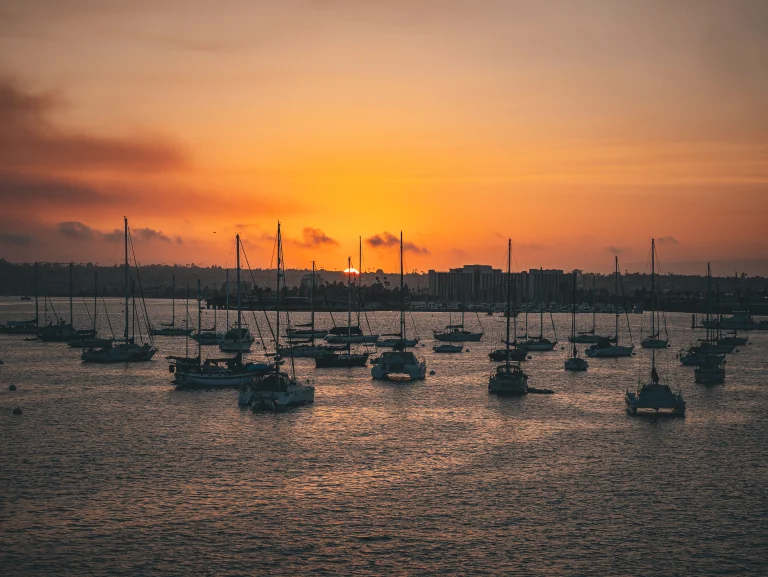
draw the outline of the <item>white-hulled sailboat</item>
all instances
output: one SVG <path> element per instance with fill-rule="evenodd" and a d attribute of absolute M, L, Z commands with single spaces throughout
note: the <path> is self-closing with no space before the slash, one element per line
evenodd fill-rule
<path fill-rule="evenodd" d="M 405 314 L 404 272 L 403 257 L 403 239 L 401 230 L 400 237 L 400 322 L 399 333 L 402 337 L 401 343 L 395 345 L 392 351 L 383 351 L 371 369 L 371 374 L 374 379 L 381 380 L 393 379 L 403 381 L 423 380 L 426 375 L 426 364 L 424 360 L 419 360 L 413 352 L 407 350 L 407 340 Z"/>
<path fill-rule="evenodd" d="M 117 363 L 150 361 L 157 351 L 150 337 L 150 341 L 140 345 L 135 343 L 135 333 L 129 337 L 129 312 L 131 308 L 130 273 L 128 250 L 129 238 L 128 219 L 124 216 L 124 258 L 125 280 L 124 325 L 123 341 L 116 341 L 104 347 L 87 349 L 82 352 L 81 359 L 87 363 Z M 133 300 L 133 312 L 135 316 L 135 300 Z"/>
<path fill-rule="evenodd" d="M 290 358 L 291 369 L 290 374 L 281 370 L 281 362 L 280 355 L 276 353 L 274 357 L 274 363 L 266 374 L 257 377 L 251 382 L 241 387 L 238 396 L 238 405 L 244 408 L 249 407 L 255 411 L 262 410 L 281 411 L 293 406 L 309 404 L 314 402 L 315 387 L 311 383 L 302 381 L 296 377 L 293 357 Z M 284 278 L 281 229 L 278 221 L 277 236 L 277 275 L 275 339 L 275 351 L 280 350 L 280 304 L 281 282 Z"/>
<path fill-rule="evenodd" d="M 521 396 L 528 393 L 528 377 L 517 362 L 510 360 L 510 317 L 512 316 L 511 303 L 511 239 L 508 240 L 508 248 L 507 294 L 506 315 L 506 336 L 505 340 L 507 352 L 505 363 L 496 367 L 495 373 L 491 375 L 489 379 L 488 389 L 489 393 L 517 396 Z"/>

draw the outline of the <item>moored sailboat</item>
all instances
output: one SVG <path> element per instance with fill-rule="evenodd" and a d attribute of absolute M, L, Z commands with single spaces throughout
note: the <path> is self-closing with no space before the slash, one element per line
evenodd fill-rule
<path fill-rule="evenodd" d="M 628 357 L 632 356 L 634 349 L 629 321 L 627 316 L 627 323 L 630 339 L 630 345 L 628 346 L 619 344 L 619 318 L 623 311 L 626 316 L 626 306 L 619 307 L 618 304 L 615 308 L 615 342 L 613 343 L 608 339 L 600 341 L 585 350 L 585 354 L 591 358 L 613 358 Z M 618 300 L 619 294 L 619 288 L 620 274 L 619 270 L 618 257 L 615 257 L 615 293 Z M 621 294 L 623 302 L 623 288 Z"/>
<path fill-rule="evenodd" d="M 566 371 L 586 371 L 588 368 L 588 362 L 583 358 L 579 357 L 577 347 L 575 341 L 571 341 L 569 348 L 569 354 L 564 363 L 564 367 Z M 574 269 L 573 274 L 573 286 L 572 309 L 571 337 L 576 338 L 576 306 L 577 284 L 577 273 Z"/>

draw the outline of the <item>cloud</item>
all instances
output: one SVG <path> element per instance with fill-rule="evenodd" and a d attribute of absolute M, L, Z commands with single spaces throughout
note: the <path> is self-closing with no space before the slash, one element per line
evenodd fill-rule
<path fill-rule="evenodd" d="M 158 172 L 187 165 L 186 155 L 178 145 L 161 136 L 149 134 L 129 136 L 107 136 L 61 127 L 53 119 L 54 114 L 66 104 L 60 93 L 51 91 L 35 93 L 22 87 L 18 82 L 5 77 L 0 77 L 0 125 L 3 129 L 0 133 L 0 149 L 4 151 L 0 159 L 0 170 L 20 172 L 24 171 L 55 170 L 61 172 L 70 171 L 76 173 L 85 169 L 96 170 Z"/>
<path fill-rule="evenodd" d="M 669 244 L 676 245 L 680 244 L 678 240 L 674 237 L 672 236 L 664 236 L 666 237 L 661 237 L 656 239 L 656 242 L 660 244 Z"/>
<path fill-rule="evenodd" d="M 328 236 L 321 230 L 317 228 L 305 227 L 302 232 L 303 234 L 303 241 L 295 240 L 294 243 L 299 246 L 306 248 L 321 246 L 338 246 L 339 244 L 336 240 Z"/>
<path fill-rule="evenodd" d="M 370 246 L 376 248 L 382 247 L 386 248 L 395 246 L 399 246 L 400 241 L 398 237 L 389 232 L 385 231 L 385 232 L 373 236 L 366 239 L 366 243 Z M 403 250 L 421 254 L 428 254 L 429 250 L 424 247 L 420 247 L 409 241 L 405 241 L 403 244 Z"/>
<path fill-rule="evenodd" d="M 618 256 L 627 252 L 627 249 L 623 247 L 612 246 L 608 246 L 603 249 L 615 256 Z"/>
<path fill-rule="evenodd" d="M 19 247 L 26 247 L 31 245 L 34 239 L 31 235 L 22 233 L 0 233 L 0 245 L 7 245 Z"/>
<path fill-rule="evenodd" d="M 57 229 L 60 235 L 73 239 L 85 241 L 94 239 L 97 231 L 77 221 L 58 222 Z"/>
<path fill-rule="evenodd" d="M 136 240 L 150 242 L 156 240 L 167 243 L 171 243 L 171 238 L 160 231 L 150 228 L 138 228 L 132 230 L 132 235 L 138 239 Z"/>

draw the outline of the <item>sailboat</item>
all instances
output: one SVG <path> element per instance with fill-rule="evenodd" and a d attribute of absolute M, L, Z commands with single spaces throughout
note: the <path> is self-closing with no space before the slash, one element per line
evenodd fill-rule
<path fill-rule="evenodd" d="M 124 315 L 124 326 L 123 339 L 118 342 L 111 343 L 104 347 L 87 349 L 82 352 L 81 359 L 87 363 L 117 363 L 150 361 L 157 351 L 151 340 L 141 345 L 135 344 L 135 334 L 129 337 L 129 322 L 131 309 L 130 272 L 128 253 L 129 236 L 128 219 L 124 216 L 124 252 L 125 290 Z M 133 303 L 133 314 L 136 315 L 134 298 Z"/>
<path fill-rule="evenodd" d="M 719 384 L 725 382 L 725 370 L 722 365 L 725 360 L 724 354 L 733 351 L 732 346 L 716 344 L 714 334 L 714 329 L 709 329 L 709 322 L 705 323 L 706 331 L 705 339 L 699 339 L 700 345 L 690 347 L 688 351 L 680 357 L 681 364 L 685 366 L 695 366 L 695 382 L 699 384 Z M 711 268 L 708 262 L 707 285 L 707 306 L 706 315 L 707 321 L 711 321 Z"/>
<path fill-rule="evenodd" d="M 652 301 L 651 318 L 651 334 L 641 342 L 641 347 L 647 349 L 663 349 L 669 347 L 669 339 L 660 339 L 660 321 L 658 308 L 655 302 L 656 293 L 655 282 L 655 262 L 656 256 L 655 239 L 652 239 L 651 246 L 651 261 L 652 265 L 651 282 L 651 297 Z"/>
<path fill-rule="evenodd" d="M 490 393 L 520 396 L 524 395 L 528 393 L 528 377 L 518 363 L 510 360 L 510 317 L 512 316 L 511 305 L 511 239 L 508 239 L 508 248 L 507 294 L 506 313 L 506 338 L 505 340 L 507 352 L 504 364 L 497 366 L 495 374 L 492 374 L 489 379 L 488 389 Z"/>
<path fill-rule="evenodd" d="M 612 344 L 610 339 L 606 339 L 599 342 L 586 349 L 585 353 L 588 357 L 595 358 L 607 358 L 630 357 L 634 351 L 634 346 L 631 341 L 631 329 L 629 329 L 629 321 L 627 316 L 627 321 L 630 337 L 630 346 L 619 345 L 619 318 L 623 311 L 626 316 L 625 307 L 619 307 L 618 304 L 615 308 L 615 344 Z M 615 257 L 615 292 L 617 299 L 619 295 L 619 285 L 620 277 L 618 257 Z M 622 300 L 623 298 L 623 289 L 622 291 Z"/>
<path fill-rule="evenodd" d="M 372 378 L 379 380 L 395 379 L 403 381 L 424 380 L 426 373 L 426 364 L 423 360 L 419 361 L 413 352 L 407 350 L 407 340 L 405 314 L 404 270 L 403 259 L 403 236 L 401 230 L 400 237 L 400 321 L 399 334 L 403 336 L 401 342 L 395 345 L 392 351 L 383 351 L 371 369 Z"/>
<path fill-rule="evenodd" d="M 414 347 L 418 344 L 420 339 L 417 337 L 411 338 L 407 338 L 400 332 L 396 333 L 392 333 L 381 335 L 383 336 L 376 341 L 376 348 L 392 348 L 397 347 L 403 344 L 408 347 Z M 360 262 L 362 267 L 362 248 L 361 250 Z M 458 349 L 461 350 L 463 346 Z"/>
<path fill-rule="evenodd" d="M 552 324 L 552 328 L 554 336 L 554 341 L 549 340 L 543 336 L 543 328 L 544 324 L 543 320 L 544 310 L 545 306 L 540 306 L 540 334 L 534 337 L 526 336 L 526 340 L 518 343 L 517 347 L 525 351 L 553 351 L 557 343 L 557 337 L 552 313 L 550 310 L 550 319 Z M 527 331 L 527 324 L 526 326 L 526 333 Z"/>
<path fill-rule="evenodd" d="M 229 327 L 222 340 L 219 345 L 220 351 L 225 352 L 239 352 L 237 353 L 249 352 L 254 339 L 248 328 L 242 326 L 242 308 L 241 285 L 240 250 L 240 238 L 238 233 L 236 239 L 237 268 L 236 272 L 237 293 L 237 324 L 235 328 Z"/>
<path fill-rule="evenodd" d="M 339 368 L 362 367 L 366 365 L 368 360 L 369 354 L 367 351 L 362 353 L 352 353 L 351 348 L 352 341 L 351 340 L 351 277 L 352 273 L 351 262 L 351 258 L 348 258 L 347 276 L 348 308 L 348 337 L 344 351 L 321 351 L 315 357 L 316 368 Z M 360 325 L 358 316 L 358 326 Z"/>
<path fill-rule="evenodd" d="M 575 341 L 571 341 L 571 345 L 569 348 L 569 355 L 564 364 L 565 371 L 586 371 L 588 368 L 588 363 L 585 359 L 578 356 L 578 350 Z M 577 334 L 576 332 L 577 284 L 577 273 L 574 269 L 573 274 L 573 286 L 572 309 L 571 338 L 575 338 Z"/>
<path fill-rule="evenodd" d="M 94 304 L 93 327 L 92 332 L 94 336 L 83 336 L 68 342 L 68 346 L 72 348 L 83 348 L 104 347 L 108 346 L 113 342 L 114 338 L 100 338 L 96 336 L 97 332 L 98 306 L 98 277 L 96 271 L 94 274 Z"/>
<path fill-rule="evenodd" d="M 274 364 L 270 366 L 269 371 L 241 387 L 238 396 L 238 406 L 243 407 L 249 407 L 255 411 L 262 410 L 281 411 L 293 406 L 309 404 L 314 402 L 315 387 L 310 383 L 297 379 L 293 359 L 290 359 L 291 369 L 290 374 L 280 369 L 281 363 L 278 355 L 280 334 L 280 306 L 281 278 L 284 278 L 281 229 L 278 221 L 277 236 L 277 279 L 276 306 L 275 351 Z"/>
<path fill-rule="evenodd" d="M 656 367 L 655 359 L 656 349 L 651 349 L 652 355 L 650 383 L 639 385 L 636 391 L 626 391 L 625 396 L 626 411 L 634 415 L 640 410 L 649 409 L 658 412 L 663 409 L 681 415 L 685 415 L 686 404 L 681 392 L 674 393 L 669 385 L 661 382 Z"/>
<path fill-rule="evenodd" d="M 590 330 L 586 331 L 580 331 L 568 338 L 568 341 L 572 343 L 591 344 L 598 343 L 605 340 L 610 340 L 611 337 L 596 334 L 596 304 L 595 300 L 596 296 L 595 283 L 595 275 L 593 275 L 592 280 L 592 326 Z"/>
<path fill-rule="evenodd" d="M 315 270 L 315 261 L 312 261 L 312 274 L 310 296 L 310 322 L 298 326 L 303 328 L 299 329 L 287 328 L 286 333 L 289 342 L 289 346 L 279 348 L 278 353 L 283 357 L 306 358 L 314 358 L 325 350 L 324 347 L 315 345 L 315 339 L 324 337 L 328 331 L 326 330 L 315 330 L 315 311 L 314 307 L 316 275 Z M 297 342 L 305 339 L 310 342 Z"/>
<path fill-rule="evenodd" d="M 73 313 L 73 263 L 69 263 L 69 323 L 60 318 L 56 324 L 50 323 L 45 326 L 40 328 L 37 335 L 39 340 L 46 342 L 67 342 L 75 339 L 95 336 L 95 329 L 78 330 L 74 328 Z"/>
<path fill-rule="evenodd" d="M 506 339 L 502 341 L 505 345 L 505 348 L 495 350 L 489 353 L 490 360 L 495 362 L 506 361 L 511 361 L 520 362 L 527 359 L 528 351 L 517 347 L 517 285 L 512 281 L 511 268 L 509 268 L 507 282 L 507 292 L 509 293 L 511 287 L 512 297 L 512 304 L 505 309 L 504 316 L 506 317 L 507 329 Z M 513 328 L 514 340 L 510 343 L 509 320 L 511 315 L 513 322 Z M 510 251 L 511 249 L 511 239 L 510 241 Z M 515 307 L 514 311 L 511 307 Z M 507 296 L 509 301 L 509 294 Z"/>
<path fill-rule="evenodd" d="M 187 336 L 191 334 L 192 330 L 188 328 L 175 327 L 175 296 L 176 294 L 175 273 L 172 277 L 172 318 L 171 323 L 161 323 L 161 328 L 155 328 L 150 331 L 153 336 Z"/>
<path fill-rule="evenodd" d="M 253 381 L 258 374 L 262 374 L 270 370 L 270 365 L 247 362 L 244 364 L 241 351 L 231 358 L 209 358 L 201 364 L 202 342 L 197 339 L 197 354 L 196 358 L 182 357 L 168 357 L 176 362 L 169 366 L 170 373 L 175 373 L 174 383 L 179 390 L 196 389 L 227 389 L 238 388 Z M 200 309 L 198 305 L 198 327 L 202 326 Z M 198 302 L 201 294 L 200 280 L 198 280 Z"/>
<path fill-rule="evenodd" d="M 481 332 L 474 332 L 464 329 L 464 311 L 462 306 L 461 317 L 461 323 L 457 324 L 449 324 L 441 331 L 433 330 L 433 335 L 436 340 L 444 342 L 479 342 L 485 333 Z"/>

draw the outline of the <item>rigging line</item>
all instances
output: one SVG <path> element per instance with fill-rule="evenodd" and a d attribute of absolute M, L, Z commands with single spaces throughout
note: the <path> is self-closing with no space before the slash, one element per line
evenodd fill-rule
<path fill-rule="evenodd" d="M 250 311 L 254 319 L 254 324 L 261 343 L 266 356 L 269 350 L 268 349 L 258 322 L 256 318 L 255 313 L 251 307 Z M 245 293 L 248 300 L 250 306 L 251 299 L 250 294 L 246 286 Z M 257 295 L 260 303 L 262 299 L 258 295 L 258 289 L 256 289 Z"/>
<path fill-rule="evenodd" d="M 241 248 L 253 285 L 255 288 L 258 301 L 266 320 L 269 331 L 273 339 L 275 339 L 275 332 L 268 316 L 259 290 L 255 282 L 248 258 L 241 241 Z M 255 312 L 251 307 L 251 312 L 256 326 L 261 337 L 261 334 L 258 322 L 256 318 Z M 266 352 L 268 350 L 262 336 L 261 339 Z M 246 286 L 246 296 L 248 296 L 250 305 L 250 297 Z"/>
<path fill-rule="evenodd" d="M 622 308 L 623 308 L 627 324 L 630 340 L 630 344 L 633 345 L 633 340 L 630 322 L 629 317 L 627 311 L 625 294 L 623 284 L 623 277 L 619 271 L 619 284 L 621 289 L 622 297 Z"/>
<path fill-rule="evenodd" d="M 154 339 L 151 333 L 151 326 L 147 308 L 143 291 L 143 286 L 140 279 L 140 270 L 138 261 L 135 254 L 135 247 L 132 238 L 130 228 L 128 228 L 128 241 L 134 261 L 134 266 L 139 287 L 139 292 L 142 304 L 148 335 L 148 340 L 151 346 L 154 346 Z M 139 322 L 139 331 L 143 343 L 143 336 L 141 336 L 141 325 Z M 135 295 L 134 297 L 134 308 L 135 306 Z"/>
<path fill-rule="evenodd" d="M 104 306 L 105 314 L 110 331 L 111 334 L 113 339 L 115 338 L 115 334 L 113 329 L 106 302 L 104 297 L 103 294 L 101 298 Z"/>

